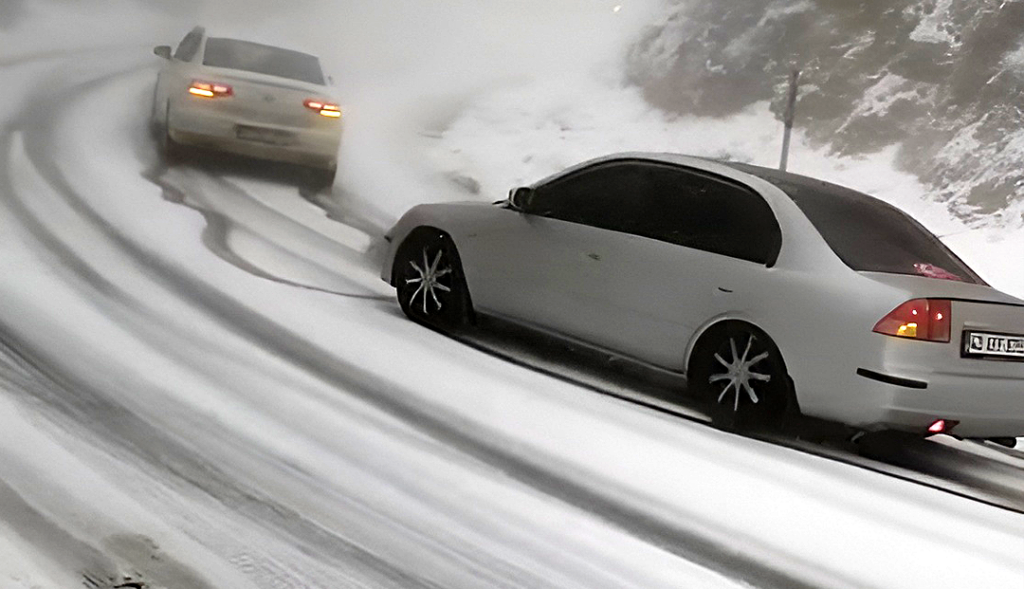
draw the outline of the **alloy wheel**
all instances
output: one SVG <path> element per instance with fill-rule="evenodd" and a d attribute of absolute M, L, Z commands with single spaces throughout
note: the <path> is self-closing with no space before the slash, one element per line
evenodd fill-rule
<path fill-rule="evenodd" d="M 737 337 L 728 337 L 728 350 L 716 352 L 713 357 L 719 365 L 708 378 L 708 384 L 723 386 L 717 398 L 717 404 L 731 403 L 733 412 L 739 412 L 741 400 L 749 400 L 750 404 L 760 404 L 763 398 L 755 391 L 754 382 L 769 383 L 772 378 L 771 374 L 760 372 L 754 367 L 769 358 L 770 353 L 766 350 L 762 351 L 760 346 L 755 348 L 756 335 L 748 334 L 742 354 L 738 353 Z"/>
<path fill-rule="evenodd" d="M 431 262 L 429 248 L 425 246 L 422 250 L 422 261 L 408 259 L 408 263 L 415 275 L 404 279 L 408 288 L 414 288 L 409 296 L 407 303 L 411 308 L 421 309 L 425 316 L 440 312 L 444 309 L 446 296 L 452 292 L 451 287 L 442 283 L 441 279 L 452 273 L 452 268 L 449 262 L 444 259 L 444 252 L 442 248 L 438 248 Z"/>
<path fill-rule="evenodd" d="M 447 235 L 429 230 L 417 230 L 401 247 L 395 261 L 395 280 L 399 302 L 405 314 L 415 321 L 438 329 L 447 330 L 464 326 L 471 317 L 472 307 L 457 250 Z"/>
<path fill-rule="evenodd" d="M 688 376 L 694 388 L 692 392 L 707 405 L 712 423 L 726 430 L 779 430 L 790 427 L 800 415 L 792 383 L 779 350 L 769 337 L 757 328 L 737 322 L 732 322 L 717 326 L 706 333 L 691 359 Z"/>

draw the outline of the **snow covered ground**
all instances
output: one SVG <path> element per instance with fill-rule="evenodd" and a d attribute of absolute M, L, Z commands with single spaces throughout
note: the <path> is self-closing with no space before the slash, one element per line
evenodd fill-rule
<path fill-rule="evenodd" d="M 149 46 L 174 40 L 192 25 L 153 4 L 97 1 L 92 10 L 57 0 L 27 4 L 13 29 L 1 32 L 3 76 L 6 92 L 0 96 L 0 493 L 0 586 L 16 588 L 112 587 L 136 580 L 154 588 L 523 587 L 914 587 L 939 585 L 1018 589 L 1024 581 L 1024 517 L 919 485 L 679 420 L 511 364 L 414 325 L 402 317 L 373 260 L 374 234 L 415 202 L 471 197 L 487 200 L 584 157 L 621 149 L 672 149 L 772 163 L 778 129 L 761 108 L 732 121 L 666 121 L 608 74 L 615 47 L 643 22 L 645 8 L 580 1 L 545 10 L 544 3 L 454 3 L 465 12 L 397 2 L 376 3 L 358 23 L 344 20 L 360 3 L 297 4 L 339 24 L 337 45 L 321 51 L 338 76 L 352 82 L 338 206 L 359 222 L 332 222 L 285 181 L 188 165 L 164 168 L 145 130 L 155 65 Z M 891 171 L 887 157 L 841 162 L 798 148 L 792 168 L 871 191 L 919 214 L 995 284 L 1022 295 L 1010 258 L 1020 234 L 994 224 L 980 231 L 961 227 L 925 200 L 912 179 Z M 301 38 L 305 18 L 253 19 L 253 30 L 271 36 L 328 45 L 331 27 L 321 24 Z M 230 4 L 195 8 L 213 23 L 228 22 Z M 429 51 L 408 65 L 398 47 L 412 40 Z M 580 61 L 580 74 L 559 79 L 553 73 Z M 594 32 L 564 41 L 567 24 Z M 567 52 L 537 44 L 559 39 Z M 132 28 L 110 21 L 131 13 Z M 479 22 L 482 32 L 458 37 Z M 484 17 L 500 9 L 499 25 Z"/>

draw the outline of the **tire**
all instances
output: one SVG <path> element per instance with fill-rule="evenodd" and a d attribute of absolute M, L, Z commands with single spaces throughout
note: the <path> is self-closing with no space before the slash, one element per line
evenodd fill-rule
<path fill-rule="evenodd" d="M 443 331 L 455 330 L 468 324 L 472 315 L 472 306 L 461 263 L 456 247 L 449 236 L 437 230 L 422 228 L 414 231 L 403 243 L 395 257 L 393 275 L 399 303 L 404 313 L 413 321 Z"/>
<path fill-rule="evenodd" d="M 160 115 L 163 114 L 157 99 L 157 93 L 156 88 L 154 88 L 153 101 L 149 123 L 149 128 L 152 138 L 159 142 L 161 139 L 165 125 L 160 120 Z"/>
<path fill-rule="evenodd" d="M 792 383 L 779 350 L 766 334 L 753 326 L 741 323 L 728 323 L 712 328 L 701 338 L 690 361 L 689 384 L 692 392 L 709 405 L 713 425 L 730 430 L 759 430 L 778 431 L 786 428 L 791 417 L 799 414 Z"/>
<path fill-rule="evenodd" d="M 1013 437 L 999 437 L 997 438 L 989 438 L 987 441 L 1000 446 L 1010 449 L 1014 449 L 1017 444 L 1017 439 Z"/>
<path fill-rule="evenodd" d="M 161 147 L 161 151 L 165 164 L 170 165 L 180 163 L 183 158 L 182 147 L 170 137 L 169 133 L 165 128 L 162 135 Z"/>
<path fill-rule="evenodd" d="M 310 184 L 310 188 L 314 191 L 329 190 L 333 187 L 337 173 L 336 165 L 329 168 L 307 168 L 307 175 Z"/>
<path fill-rule="evenodd" d="M 159 148 L 165 164 L 170 165 L 180 162 L 182 158 L 182 149 L 180 145 L 171 138 L 169 130 L 170 118 L 170 108 L 168 104 L 163 125 L 156 123 L 156 131 L 159 142 Z"/>

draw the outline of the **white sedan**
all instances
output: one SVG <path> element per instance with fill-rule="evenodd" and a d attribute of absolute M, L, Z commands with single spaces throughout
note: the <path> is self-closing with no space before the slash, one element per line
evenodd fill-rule
<path fill-rule="evenodd" d="M 1024 435 L 1024 302 L 990 287 L 925 228 L 903 212 L 870 196 L 814 179 L 758 167 L 668 154 L 623 154 L 587 162 L 530 186 L 514 190 L 506 202 L 419 205 L 406 213 L 386 237 L 390 245 L 381 277 L 397 288 L 400 306 L 411 319 L 444 330 L 456 328 L 483 313 L 624 357 L 645 368 L 685 376 L 688 390 L 712 403 L 717 418 L 736 426 L 771 427 L 794 415 L 811 416 L 867 429 L 999 438 Z"/>
<path fill-rule="evenodd" d="M 170 46 L 155 47 L 154 53 L 168 61 L 159 73 L 154 96 L 152 123 L 166 151 L 171 152 L 183 145 L 207 147 L 252 157 L 310 166 L 325 183 L 333 182 L 342 130 L 342 110 L 332 95 L 318 58 L 304 53 L 245 41 L 207 36 L 204 28 L 198 27 L 187 34 L 172 55 Z"/>

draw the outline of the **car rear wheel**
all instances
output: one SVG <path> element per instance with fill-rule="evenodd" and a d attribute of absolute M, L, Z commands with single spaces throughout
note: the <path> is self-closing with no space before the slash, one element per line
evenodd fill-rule
<path fill-rule="evenodd" d="M 437 230 L 420 229 L 412 233 L 399 249 L 394 262 L 394 278 L 400 305 L 404 313 L 414 321 L 437 329 L 448 330 L 464 326 L 468 321 L 472 312 L 470 299 L 458 253 L 449 236 Z"/>
<path fill-rule="evenodd" d="M 165 129 L 163 134 L 163 138 L 161 142 L 161 150 L 164 161 L 166 164 L 171 165 L 178 163 L 182 160 L 182 150 L 181 145 L 174 141 Z"/>
<path fill-rule="evenodd" d="M 318 168 L 312 167 L 306 169 L 306 177 L 308 178 L 310 187 L 314 192 L 323 191 L 329 191 L 333 186 L 336 179 L 337 171 L 336 165 L 329 168 Z"/>
<path fill-rule="evenodd" d="M 170 108 L 168 104 L 166 110 L 166 114 L 163 124 L 155 123 L 156 128 L 154 130 L 157 136 L 161 153 L 165 163 L 169 165 L 177 163 L 182 159 L 182 147 L 171 137 L 169 129 L 170 119 Z"/>
<path fill-rule="evenodd" d="M 711 329 L 701 340 L 690 361 L 689 382 L 694 391 L 704 401 L 710 404 L 711 419 L 714 424 L 725 429 L 778 430 L 784 428 L 788 417 L 796 412 L 795 395 L 780 352 L 768 336 L 752 326 L 736 323 L 730 323 Z"/>

